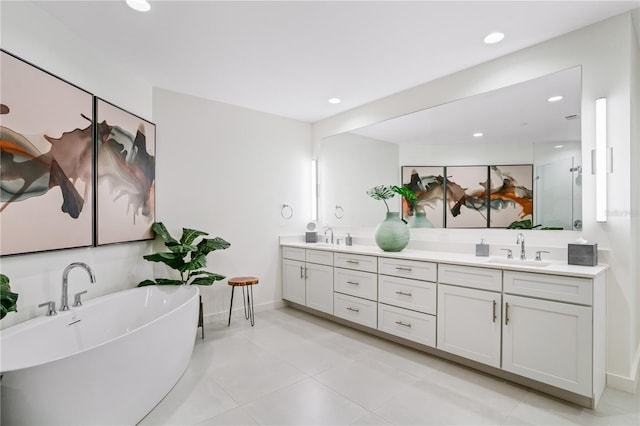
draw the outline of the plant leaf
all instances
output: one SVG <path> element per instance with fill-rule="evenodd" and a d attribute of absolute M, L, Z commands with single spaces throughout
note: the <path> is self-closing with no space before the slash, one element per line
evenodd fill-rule
<path fill-rule="evenodd" d="M 148 279 L 141 282 L 136 286 L 139 287 L 140 287 L 152 285 L 156 285 L 156 283 L 154 280 L 150 280 Z"/>
<path fill-rule="evenodd" d="M 6 275 L 0 273 L 0 319 L 4 318 L 9 312 L 17 312 L 17 301 L 20 296 L 16 293 L 12 292 L 9 284 L 10 280 Z"/>
<path fill-rule="evenodd" d="M 163 263 L 172 268 L 173 269 L 180 270 L 185 264 L 184 257 L 180 254 L 165 252 L 160 252 L 162 253 L 157 253 L 143 256 L 144 259 L 150 261 Z"/>
<path fill-rule="evenodd" d="M 179 242 L 172 237 L 162 222 L 155 222 L 152 226 L 152 230 L 158 235 L 162 238 L 166 245 L 167 243 L 174 244 L 178 244 Z"/>
<path fill-rule="evenodd" d="M 392 189 L 384 185 L 380 185 L 372 188 L 366 191 L 366 194 L 374 199 L 379 200 L 386 200 L 394 197 L 395 193 Z"/>
<path fill-rule="evenodd" d="M 158 278 L 156 281 L 157 285 L 179 285 L 186 284 L 181 280 L 173 279 Z"/>
<path fill-rule="evenodd" d="M 209 235 L 206 232 L 187 228 L 183 228 L 183 233 L 180 241 L 181 241 L 182 244 L 186 244 L 188 245 L 192 244 L 197 237 L 202 236 Z"/>
<path fill-rule="evenodd" d="M 418 201 L 418 199 L 416 195 L 409 189 L 405 187 L 401 187 L 397 186 L 393 185 L 395 186 L 392 186 L 392 190 L 397 193 L 406 198 L 409 204 L 412 205 Z"/>
<path fill-rule="evenodd" d="M 230 247 L 230 243 L 219 237 L 216 237 L 212 239 L 204 239 L 198 244 L 197 249 L 198 254 L 206 255 L 213 251 L 218 250 L 223 250 Z"/>
<path fill-rule="evenodd" d="M 211 285 L 216 281 L 222 280 L 226 278 L 225 276 L 217 274 L 204 271 L 206 275 L 204 276 L 199 276 L 194 279 L 191 283 L 193 285 L 203 285 L 207 286 Z"/>
<path fill-rule="evenodd" d="M 202 255 L 194 253 L 191 261 L 186 263 L 177 270 L 182 272 L 189 271 L 193 271 L 197 270 L 206 266 L 206 255 Z"/>

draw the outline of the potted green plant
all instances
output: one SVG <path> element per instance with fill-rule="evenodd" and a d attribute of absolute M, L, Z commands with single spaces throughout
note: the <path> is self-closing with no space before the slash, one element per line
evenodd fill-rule
<path fill-rule="evenodd" d="M 205 237 L 209 233 L 184 227 L 180 241 L 173 238 L 162 222 L 155 222 L 152 226 L 152 230 L 161 238 L 169 251 L 142 256 L 145 260 L 162 263 L 179 272 L 181 279 L 158 278 L 154 280 L 147 279 L 139 283 L 138 286 L 157 285 L 202 285 L 207 286 L 212 285 L 215 281 L 222 280 L 225 276 L 202 269 L 206 266 L 206 257 L 211 251 L 227 249 L 231 244 L 219 237 L 210 239 Z M 197 238 L 201 239 L 196 243 Z"/>
<path fill-rule="evenodd" d="M 12 292 L 9 284 L 10 280 L 6 275 L 0 273 L 0 319 L 4 318 L 9 312 L 17 312 L 17 302 L 19 295 L 16 293 Z"/>
<path fill-rule="evenodd" d="M 219 237 L 211 238 L 204 238 L 209 233 L 184 227 L 180 241 L 173 238 L 162 222 L 155 222 L 152 226 L 152 230 L 161 238 L 169 251 L 142 256 L 145 260 L 162 263 L 175 270 L 180 274 L 180 279 L 158 278 L 154 280 L 147 279 L 139 283 L 137 287 L 152 285 L 197 285 L 210 286 L 216 281 L 222 280 L 227 277 L 220 274 L 207 271 L 203 269 L 206 265 L 206 258 L 209 253 L 216 250 L 223 250 L 229 247 L 230 243 Z M 198 327 L 202 327 L 202 336 L 204 340 L 204 326 L 202 296 L 199 296 L 199 308 Z"/>
<path fill-rule="evenodd" d="M 377 226 L 375 233 L 375 239 L 376 243 L 383 251 L 396 252 L 400 251 L 406 247 L 409 241 L 410 234 L 405 221 L 400 219 L 398 212 L 391 212 L 386 200 L 393 198 L 396 193 L 402 195 L 407 201 L 411 205 L 418 200 L 414 193 L 405 187 L 380 185 L 372 188 L 366 191 L 367 195 L 377 200 L 382 200 L 385 204 L 387 210 L 386 219 Z"/>

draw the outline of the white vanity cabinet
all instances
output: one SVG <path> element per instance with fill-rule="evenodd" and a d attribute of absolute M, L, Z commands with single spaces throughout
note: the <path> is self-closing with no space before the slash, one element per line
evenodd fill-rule
<path fill-rule="evenodd" d="M 283 299 L 309 307 L 325 313 L 333 314 L 333 252 L 317 250 L 283 247 Z"/>
<path fill-rule="evenodd" d="M 430 262 L 417 261 L 393 258 L 387 258 L 379 257 L 378 262 L 378 330 L 429 346 L 436 346 L 436 309 L 437 287 L 437 264 Z"/>
<path fill-rule="evenodd" d="M 594 350 L 594 339 L 601 339 L 593 329 L 593 279 L 509 271 L 505 271 L 504 276 L 505 294 L 503 300 L 504 317 L 502 327 L 503 332 L 502 369 L 576 393 L 589 397 L 599 398 L 604 384 L 598 384 L 605 378 L 598 378 L 598 355 Z"/>
<path fill-rule="evenodd" d="M 499 368 L 501 363 L 501 319 L 502 293 L 502 270 L 453 265 L 440 264 L 438 272 L 439 280 L 438 287 L 437 340 L 437 348 L 484 364 Z"/>
<path fill-rule="evenodd" d="M 378 280 L 377 269 L 377 257 L 345 253 L 334 253 L 334 315 L 341 318 L 375 329 L 377 325 L 377 303 L 378 293 L 377 284 Z"/>

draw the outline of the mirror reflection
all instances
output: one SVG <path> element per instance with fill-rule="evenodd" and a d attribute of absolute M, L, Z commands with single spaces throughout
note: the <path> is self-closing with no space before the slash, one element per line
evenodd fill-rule
<path fill-rule="evenodd" d="M 531 226 L 535 229 L 581 230 L 582 177 L 580 122 L 581 84 L 581 68 L 575 67 L 566 70 L 483 94 L 462 99 L 322 139 L 320 158 L 321 208 L 323 222 L 338 226 L 374 227 L 382 220 L 383 213 L 364 191 L 374 186 L 398 184 L 406 179 L 400 176 L 400 169 L 443 167 L 491 165 L 532 165 L 533 207 Z M 434 226 L 447 226 L 438 218 L 445 214 L 427 206 L 424 210 L 428 217 L 436 218 Z M 401 212 L 401 199 L 397 197 L 389 201 Z"/>

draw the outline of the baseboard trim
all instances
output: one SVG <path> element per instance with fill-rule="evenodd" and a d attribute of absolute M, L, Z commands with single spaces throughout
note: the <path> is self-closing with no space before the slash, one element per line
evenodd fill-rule
<path fill-rule="evenodd" d="M 631 373 L 629 377 L 627 377 L 611 373 L 607 373 L 607 386 L 612 388 L 631 393 L 636 393 L 640 380 L 640 344 L 636 351 L 636 355 L 633 363 L 631 367 Z"/>
<path fill-rule="evenodd" d="M 274 309 L 277 309 L 286 306 L 286 303 L 282 300 L 277 301 L 269 302 L 254 305 L 254 309 L 256 313 L 262 312 Z M 209 324 L 223 320 L 227 320 L 229 315 L 229 310 L 219 312 L 204 314 L 204 324 Z M 243 307 L 241 303 L 239 307 L 233 308 L 232 315 L 239 311 L 243 311 Z"/>

